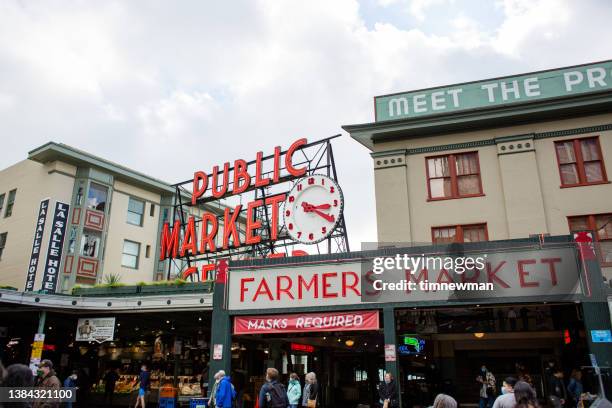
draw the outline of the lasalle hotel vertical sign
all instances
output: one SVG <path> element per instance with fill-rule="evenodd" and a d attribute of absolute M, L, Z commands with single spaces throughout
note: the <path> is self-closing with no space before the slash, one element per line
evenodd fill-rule
<path fill-rule="evenodd" d="M 42 283 L 41 290 L 51 293 L 55 292 L 57 288 L 63 245 L 66 232 L 69 209 L 70 205 L 58 201 L 55 206 L 49 239 Z M 25 287 L 25 291 L 33 291 L 37 273 L 47 215 L 49 208 L 50 199 L 45 199 L 41 201 L 37 218 L 32 248 Z"/>

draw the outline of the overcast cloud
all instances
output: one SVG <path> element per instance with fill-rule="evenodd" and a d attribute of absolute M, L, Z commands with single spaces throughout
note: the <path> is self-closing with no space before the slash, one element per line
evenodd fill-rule
<path fill-rule="evenodd" d="M 237 158 L 252 159 L 257 150 L 271 151 L 275 145 L 285 146 L 301 136 L 313 140 L 341 132 L 340 125 L 373 121 L 372 96 L 381 94 L 608 59 L 612 57 L 612 7 L 609 0 L 529 0 L 479 1 L 459 0 L 207 1 L 6 1 L 0 1 L 0 133 L 2 140 L 0 169 L 26 158 L 28 151 L 51 140 L 66 143 L 172 183 L 189 178 L 195 169 L 210 169 L 212 165 Z M 346 197 L 347 225 L 353 248 L 376 237 L 372 164 L 367 150 L 344 134 L 335 146 L 340 181 Z"/>

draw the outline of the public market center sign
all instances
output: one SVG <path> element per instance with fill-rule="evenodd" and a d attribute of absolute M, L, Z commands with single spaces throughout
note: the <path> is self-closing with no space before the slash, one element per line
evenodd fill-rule
<path fill-rule="evenodd" d="M 612 61 L 602 62 L 499 78 L 420 90 L 375 97 L 375 113 L 377 122 L 418 117 L 523 103 L 612 90 Z"/>

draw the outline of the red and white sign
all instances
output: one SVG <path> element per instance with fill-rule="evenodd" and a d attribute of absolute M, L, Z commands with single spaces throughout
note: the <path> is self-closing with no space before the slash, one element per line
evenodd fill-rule
<path fill-rule="evenodd" d="M 236 316 L 234 320 L 234 334 L 259 334 L 282 333 L 311 332 L 346 331 L 377 330 L 380 328 L 378 311 L 352 311 L 350 312 L 316 313 L 260 316 Z"/>
<path fill-rule="evenodd" d="M 395 344 L 385 344 L 384 349 L 385 361 L 390 362 L 396 361 L 396 351 Z"/>
<path fill-rule="evenodd" d="M 574 241 L 578 244 L 579 252 L 582 259 L 587 260 L 591 260 L 596 259 L 596 255 L 594 246 L 593 233 L 589 231 L 581 231 L 573 233 Z"/>
<path fill-rule="evenodd" d="M 214 344 L 213 349 L 213 360 L 221 360 L 223 355 L 223 344 Z"/>

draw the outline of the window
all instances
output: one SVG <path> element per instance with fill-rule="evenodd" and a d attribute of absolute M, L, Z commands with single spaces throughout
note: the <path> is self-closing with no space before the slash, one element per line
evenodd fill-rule
<path fill-rule="evenodd" d="M 138 226 L 142 226 L 143 217 L 145 204 L 144 201 L 138 200 L 131 197 L 130 196 L 128 206 L 127 223 Z"/>
<path fill-rule="evenodd" d="M 138 268 L 139 259 L 140 243 L 135 242 L 127 240 L 124 240 L 123 250 L 122 257 L 122 266 L 131 268 L 136 269 Z"/>
<path fill-rule="evenodd" d="M 4 206 L 5 195 L 4 193 L 0 195 L 0 215 L 1 213 L 1 212 Z"/>
<path fill-rule="evenodd" d="M 462 225 L 442 227 L 432 227 L 432 242 L 440 244 L 451 243 L 456 243 L 479 242 L 488 240 L 488 236 L 486 224 L 475 224 L 471 225 Z"/>
<path fill-rule="evenodd" d="M 2 259 L 2 255 L 5 247 L 6 245 L 7 236 L 7 232 L 5 232 L 0 234 L 0 260 Z"/>
<path fill-rule="evenodd" d="M 155 204 L 151 203 L 150 205 L 150 209 L 149 213 L 152 218 L 155 214 Z"/>
<path fill-rule="evenodd" d="M 555 147 L 558 161 L 561 183 L 563 187 L 586 185 L 607 182 L 607 178 L 602 158 L 601 150 L 598 137 L 594 138 L 588 138 L 560 141 L 555 143 Z"/>
<path fill-rule="evenodd" d="M 16 196 L 16 189 L 9 191 L 9 193 L 4 217 L 6 218 L 11 216 L 13 211 L 13 208 Z"/>
<path fill-rule="evenodd" d="M 595 240 L 598 242 L 601 256 L 602 265 L 607 266 L 612 266 L 612 213 L 607 214 L 576 216 L 568 217 L 569 228 L 571 232 L 586 230 L 590 230 L 595 231 Z"/>
<path fill-rule="evenodd" d="M 477 152 L 454 154 L 442 156 L 432 157 L 426 159 L 426 167 L 428 182 L 429 200 L 469 197 L 482 195 L 482 190 L 478 156 Z"/>
<path fill-rule="evenodd" d="M 101 241 L 101 233 L 87 230 L 84 230 L 81 239 L 81 243 L 80 254 L 84 256 L 96 258 L 98 257 L 100 243 Z"/>
<path fill-rule="evenodd" d="M 107 202 L 108 188 L 104 186 L 95 183 L 91 183 L 89 189 L 87 203 L 88 208 L 97 210 L 101 211 L 105 211 L 106 203 Z"/>

